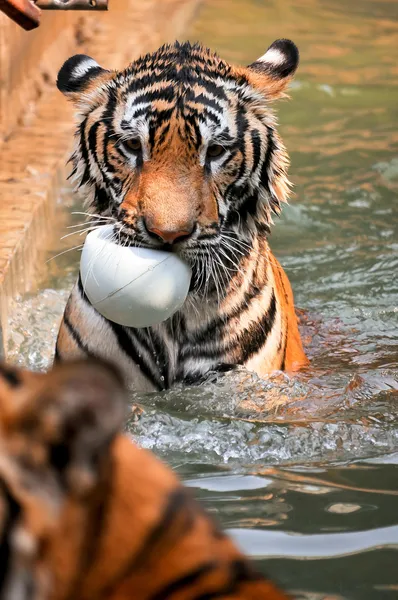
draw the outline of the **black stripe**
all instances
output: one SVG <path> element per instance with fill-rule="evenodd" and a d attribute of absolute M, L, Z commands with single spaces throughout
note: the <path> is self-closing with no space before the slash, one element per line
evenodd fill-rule
<path fill-rule="evenodd" d="M 204 327 L 194 332 L 190 337 L 186 345 L 180 349 L 179 359 L 197 356 L 206 356 L 213 357 L 212 353 L 208 354 L 198 347 L 202 344 L 206 344 L 211 339 L 220 339 L 223 333 L 223 329 L 229 324 L 230 320 L 240 316 L 243 311 L 247 310 L 251 302 L 263 292 L 263 289 L 252 283 L 245 293 L 239 305 L 227 314 L 222 317 L 217 317 Z M 230 344 L 227 348 L 232 349 L 234 345 Z M 221 350 L 221 347 L 218 352 L 224 352 L 226 349 Z M 214 356 L 218 356 L 217 352 Z"/>
<path fill-rule="evenodd" d="M 137 343 L 144 347 L 150 355 L 155 357 L 155 364 L 152 365 L 155 373 L 159 374 L 159 385 L 161 385 L 163 390 L 169 386 L 169 377 L 168 373 L 169 359 L 167 349 L 161 337 L 153 329 L 148 327 L 149 328 L 129 328 L 127 329 L 129 336 L 137 341 Z"/>
<path fill-rule="evenodd" d="M 5 505 L 5 519 L 0 522 L 0 595 L 2 596 L 1 592 L 9 574 L 9 570 L 11 558 L 11 538 L 13 528 L 21 512 L 21 508 L 11 495 L 3 481 L 0 481 L 0 493 L 2 501 Z"/>
<path fill-rule="evenodd" d="M 138 104 L 145 103 L 151 104 L 157 100 L 164 100 L 170 103 L 174 103 L 176 94 L 175 89 L 171 84 L 170 86 L 144 91 L 138 93 L 134 96 L 134 100 L 132 104 L 133 107 Z"/>
<path fill-rule="evenodd" d="M 56 345 L 56 346 L 54 354 L 53 363 L 54 365 L 62 361 L 59 351 L 58 344 L 58 339 Z"/>
<path fill-rule="evenodd" d="M 206 96 L 202 93 L 201 93 L 196 96 L 193 96 L 192 101 L 196 103 L 200 103 L 206 107 L 210 107 L 212 108 L 221 115 L 223 114 L 223 109 L 217 101 L 216 99 Z"/>
<path fill-rule="evenodd" d="M 168 497 L 162 513 L 160 515 L 159 519 L 144 540 L 139 550 L 130 558 L 125 566 L 123 566 L 112 582 L 103 590 L 102 595 L 103 598 L 111 597 L 115 591 L 122 582 L 137 570 L 147 566 L 152 560 L 159 563 L 166 555 L 167 549 L 176 544 L 179 539 L 191 531 L 195 517 L 195 505 L 189 492 L 181 486 L 172 490 Z"/>
<path fill-rule="evenodd" d="M 221 167 L 224 169 L 229 163 L 235 159 L 237 154 L 239 150 L 238 146 L 235 144 L 228 147 L 229 153 L 221 164 Z M 228 174 L 232 176 L 237 177 L 236 176 L 238 172 L 238 168 L 234 166 L 235 170 L 234 172 L 229 171 Z M 230 191 L 234 186 L 234 184 L 231 184 L 227 189 L 224 195 L 225 199 L 226 197 L 229 189 Z"/>
<path fill-rule="evenodd" d="M 197 372 L 186 374 L 185 376 L 183 364 L 179 372 L 179 379 L 186 385 L 192 386 L 196 386 L 200 385 L 209 381 L 209 373 L 207 372 L 203 373 Z M 232 371 L 238 368 L 236 364 L 220 363 L 211 367 L 211 373 L 224 373 Z M 218 537 L 220 537 L 220 530 L 218 530 Z"/>
<path fill-rule="evenodd" d="M 246 220 L 248 215 L 254 216 L 257 212 L 258 202 L 258 193 L 256 192 L 251 194 L 242 202 L 238 208 L 238 212 L 240 216 L 241 220 Z"/>
<path fill-rule="evenodd" d="M 218 228 L 216 228 L 210 233 L 200 233 L 197 238 L 197 240 L 203 241 L 208 240 L 217 239 L 215 238 L 219 235 Z"/>
<path fill-rule="evenodd" d="M 201 131 L 196 118 L 192 115 L 186 115 L 186 121 L 191 127 L 193 131 L 195 138 L 193 141 L 194 148 L 198 149 L 201 145 L 202 139 Z"/>
<path fill-rule="evenodd" d="M 134 568 L 138 568 L 144 565 L 152 553 L 156 559 L 158 558 L 160 550 L 164 551 L 175 544 L 177 540 L 190 532 L 194 524 L 196 513 L 196 506 L 189 490 L 181 486 L 177 486 L 169 495 L 164 509 L 159 520 L 147 537 L 134 559 Z"/>
<path fill-rule="evenodd" d="M 154 86 L 157 83 L 169 82 L 174 85 L 170 87 L 178 86 L 178 84 L 182 79 L 184 74 L 180 71 L 179 73 L 174 67 L 169 67 L 166 72 L 159 69 L 159 73 L 155 74 L 147 74 L 140 77 L 138 75 L 130 84 L 127 89 L 127 93 L 131 93 L 138 92 L 146 87 Z M 197 76 L 192 70 L 189 74 L 189 82 L 192 87 L 197 84 L 202 87 L 216 98 L 223 100 L 227 100 L 227 96 L 224 87 L 216 84 L 214 81 L 214 73 L 210 71 L 201 73 Z M 207 74 L 209 78 L 206 77 Z"/>
<path fill-rule="evenodd" d="M 180 350 L 179 359 L 181 362 L 181 370 L 183 370 L 183 360 L 187 358 L 206 358 L 216 360 L 220 359 L 224 355 L 234 350 L 238 347 L 241 349 L 240 356 L 237 362 L 239 364 L 243 364 L 263 346 L 273 326 L 276 312 L 276 301 L 274 292 L 272 292 L 269 308 L 260 320 L 252 324 L 249 328 L 245 330 L 233 341 L 224 345 L 220 339 L 225 333 L 222 329 L 227 328 L 229 320 L 232 316 L 228 315 L 228 318 L 214 320 L 205 330 L 201 330 L 199 336 L 195 334 L 184 347 Z M 234 312 L 233 316 L 239 316 L 240 311 L 247 310 L 247 304 L 244 300 Z M 214 348 L 201 347 L 201 343 L 205 346 L 209 339 L 214 341 Z M 253 292 L 253 298 L 263 291 L 254 287 Z"/>
<path fill-rule="evenodd" d="M 86 343 L 84 343 L 79 334 L 70 321 L 68 313 L 70 299 L 67 305 L 63 316 L 63 320 L 69 332 L 79 349 L 85 353 L 90 357 L 97 358 L 94 352 L 89 349 Z M 91 306 L 91 305 L 84 291 L 80 273 L 79 272 L 78 283 L 78 289 L 81 295 L 82 299 L 86 302 Z"/>
<path fill-rule="evenodd" d="M 84 172 L 81 178 L 80 185 L 84 185 L 90 181 L 89 158 L 88 152 L 85 139 L 85 128 L 87 124 L 87 118 L 85 118 L 80 125 L 79 129 L 80 141 L 79 147 L 82 159 L 84 161 L 85 167 Z M 79 160 L 74 159 L 75 167 L 76 167 Z"/>
<path fill-rule="evenodd" d="M 0 376 L 4 378 L 11 387 L 17 387 L 22 384 L 22 379 L 21 379 L 17 370 L 7 365 L 0 363 Z"/>
<path fill-rule="evenodd" d="M 238 107 L 238 111 L 236 115 L 237 138 L 242 150 L 242 161 L 238 173 L 236 177 L 237 182 L 244 175 L 246 168 L 246 159 L 244 149 L 245 140 L 244 139 L 246 129 L 248 125 L 248 121 L 246 117 L 246 108 L 242 105 Z"/>
<path fill-rule="evenodd" d="M 107 193 L 105 189 L 101 188 L 102 187 L 95 186 L 94 199 L 93 204 L 94 202 L 95 207 L 99 213 L 103 213 L 104 212 L 109 208 L 110 204 L 109 198 Z"/>
<path fill-rule="evenodd" d="M 259 164 L 261 157 L 261 137 L 258 130 L 253 130 L 252 132 L 251 130 L 251 135 L 253 151 L 253 159 L 252 172 L 255 172 Z"/>
<path fill-rule="evenodd" d="M 213 121 L 217 126 L 221 126 L 221 120 L 209 110 L 205 108 L 204 108 L 202 113 L 197 115 L 198 119 L 202 122 L 206 121 L 206 119 Z"/>
<path fill-rule="evenodd" d="M 272 160 L 273 154 L 275 147 L 272 135 L 272 129 L 268 127 L 267 140 L 267 147 L 260 174 L 260 183 L 270 194 L 269 187 L 269 176 L 268 172 L 270 164 Z M 258 192 L 256 192 L 248 195 L 248 197 L 239 205 L 238 211 L 241 218 L 244 222 L 248 215 L 255 216 L 257 212 L 259 199 Z M 269 227 L 267 224 L 263 224 L 263 233 L 265 234 L 269 233 Z M 253 132 L 252 134 L 252 142 L 253 140 Z M 253 144 L 253 150 L 254 148 L 254 142 Z"/>
<path fill-rule="evenodd" d="M 194 585 L 204 576 L 215 570 L 219 566 L 214 560 L 201 565 L 197 568 L 164 586 L 162 589 L 149 598 L 152 600 L 168 600 L 172 594 L 181 592 L 181 591 Z"/>
<path fill-rule="evenodd" d="M 285 340 L 285 344 L 282 359 L 280 369 L 282 371 L 284 371 L 286 367 L 286 361 L 287 343 L 287 333 L 286 331 Z"/>
<path fill-rule="evenodd" d="M 79 349 L 87 355 L 91 357 L 95 358 L 95 354 L 89 350 L 88 346 L 82 340 L 79 334 L 73 326 L 69 319 L 69 318 L 65 311 L 63 321 L 67 328 L 71 336 Z"/>
<path fill-rule="evenodd" d="M 168 124 L 165 124 L 162 131 L 160 131 L 160 127 L 159 127 L 157 132 L 158 134 L 158 141 L 157 143 L 159 147 L 165 140 L 168 133 L 170 129 L 170 123 L 166 123 Z"/>
<path fill-rule="evenodd" d="M 157 373 L 140 357 L 138 352 L 134 345 L 132 340 L 125 327 L 111 321 L 107 320 L 108 325 L 110 326 L 117 340 L 118 344 L 123 352 L 138 366 L 141 371 L 156 388 L 160 392 L 164 387 L 163 382 L 161 381 L 159 373 Z"/>
<path fill-rule="evenodd" d="M 271 128 L 267 126 L 267 147 L 263 163 L 261 168 L 260 179 L 261 185 L 269 191 L 269 176 L 268 171 L 273 155 L 274 149 L 275 151 L 275 146 L 273 138 L 273 133 Z"/>
<path fill-rule="evenodd" d="M 88 139 L 89 149 L 94 158 L 96 164 L 99 166 L 99 162 L 97 152 L 97 133 L 100 123 L 100 122 L 96 121 L 90 128 L 88 134 Z M 102 176 L 103 175 L 104 177 L 104 174 L 101 169 Z"/>
<path fill-rule="evenodd" d="M 156 354 L 156 364 L 160 371 L 163 378 L 164 383 L 163 388 L 168 388 L 170 385 L 168 367 L 169 369 L 169 357 L 167 349 L 163 340 L 153 329 L 149 328 L 147 330 L 150 343 L 152 347 L 152 353 L 155 352 Z M 138 333 L 139 330 L 134 330 L 134 333 Z"/>
<path fill-rule="evenodd" d="M 276 312 L 276 300 L 274 291 L 272 291 L 271 301 L 267 311 L 259 321 L 253 324 L 240 336 L 239 341 L 241 348 L 241 353 L 240 362 L 243 364 L 248 361 L 250 357 L 257 353 L 267 340 L 267 338 L 271 331 L 274 324 Z"/>
<path fill-rule="evenodd" d="M 147 107 L 142 107 L 138 109 L 132 114 L 131 118 L 133 119 L 137 119 L 141 117 L 146 115 L 149 112 L 150 108 L 150 107 L 146 106 Z M 129 125 L 128 129 L 131 130 L 131 123 L 129 123 Z M 123 129 L 127 129 L 126 127 Z"/>
<path fill-rule="evenodd" d="M 243 583 L 257 582 L 263 580 L 263 576 L 253 571 L 249 563 L 243 559 L 237 559 L 228 564 L 228 575 L 229 575 L 227 583 L 223 586 L 216 587 L 215 589 L 204 592 L 192 597 L 192 600 L 210 600 L 217 598 L 229 597 L 238 593 L 239 585 Z"/>
<path fill-rule="evenodd" d="M 78 290 L 83 300 L 91 306 L 92 306 L 85 292 L 82 282 L 81 273 L 79 272 L 78 280 L 77 284 L 78 286 Z"/>
<path fill-rule="evenodd" d="M 104 112 L 101 118 L 102 123 L 104 124 L 106 129 L 106 133 L 103 140 L 103 149 L 104 163 L 106 164 L 108 171 L 114 173 L 115 169 L 109 160 L 108 153 L 108 146 L 107 146 L 109 139 L 113 137 L 115 132 L 113 126 L 112 121 L 113 119 L 117 101 L 116 95 L 113 90 L 110 90 L 109 95 L 108 101 Z"/>
<path fill-rule="evenodd" d="M 102 73 L 104 73 L 104 69 L 98 66 L 92 66 L 87 72 L 80 76 L 76 77 L 70 77 L 68 81 L 66 82 L 59 78 L 58 79 L 58 85 L 62 87 L 58 88 L 62 91 L 69 93 L 71 92 L 75 93 L 83 90 L 91 80 L 95 78 Z"/>
<path fill-rule="evenodd" d="M 168 109 L 158 110 L 153 109 L 151 112 L 151 123 L 153 126 L 156 122 L 156 128 L 160 127 L 163 123 L 168 123 L 170 120 L 175 109 L 174 105 L 172 107 Z"/>
<path fill-rule="evenodd" d="M 103 142 L 104 160 L 107 169 L 102 168 L 104 166 L 101 162 L 98 157 L 97 147 L 99 143 L 97 134 L 101 122 L 97 120 L 91 127 L 88 134 L 89 149 L 93 157 L 95 162 L 99 169 L 103 179 L 105 183 L 112 184 L 112 181 L 107 173 L 106 169 L 110 171 L 114 170 L 112 166 L 109 169 L 110 163 L 107 155 L 106 144 L 106 137 L 108 136 L 109 132 L 105 135 Z"/>

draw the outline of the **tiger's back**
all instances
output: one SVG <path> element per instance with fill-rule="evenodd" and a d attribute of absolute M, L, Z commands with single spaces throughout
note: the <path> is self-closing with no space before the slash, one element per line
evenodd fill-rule
<path fill-rule="evenodd" d="M 33 374 L 5 367 L 0 368 L 0 596 L 4 600 L 65 600 L 121 600 L 133 597 L 142 600 L 169 598 L 188 600 L 220 597 L 242 599 L 284 600 L 286 596 L 257 572 L 231 541 L 202 509 L 169 469 L 148 452 L 139 449 L 126 437 L 119 433 L 125 410 L 126 399 L 119 376 L 109 367 L 87 362 L 60 365 L 47 375 Z"/>

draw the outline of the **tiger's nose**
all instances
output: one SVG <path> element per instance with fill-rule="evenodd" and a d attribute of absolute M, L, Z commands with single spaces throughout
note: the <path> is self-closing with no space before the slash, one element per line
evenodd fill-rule
<path fill-rule="evenodd" d="M 161 241 L 167 244 L 173 244 L 184 240 L 189 238 L 193 232 L 194 228 L 194 223 L 188 223 L 182 228 L 170 229 L 157 226 L 155 224 L 151 224 L 148 220 L 144 220 L 144 225 L 148 234 L 152 237 L 155 237 Z"/>

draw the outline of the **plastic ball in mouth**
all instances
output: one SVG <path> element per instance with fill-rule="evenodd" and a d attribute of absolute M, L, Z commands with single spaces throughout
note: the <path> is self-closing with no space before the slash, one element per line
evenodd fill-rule
<path fill-rule="evenodd" d="M 80 271 L 83 288 L 91 304 L 101 315 L 118 324 L 136 328 L 153 326 L 168 319 L 183 305 L 188 293 L 192 274 L 189 266 L 175 253 L 159 250 L 118 245 L 115 239 L 112 225 L 98 228 L 87 235 L 81 256 Z"/>

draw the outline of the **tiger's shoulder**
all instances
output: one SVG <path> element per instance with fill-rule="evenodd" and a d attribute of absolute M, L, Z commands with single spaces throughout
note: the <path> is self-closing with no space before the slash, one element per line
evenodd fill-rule
<path fill-rule="evenodd" d="M 292 288 L 290 281 L 284 270 L 279 262 L 269 249 L 269 263 L 273 273 L 275 294 L 280 307 L 280 313 L 284 323 L 284 338 L 282 347 L 278 349 L 281 354 L 281 370 L 290 372 L 299 370 L 309 364 L 309 360 L 305 353 L 298 325 L 299 323 L 296 311 Z"/>
<path fill-rule="evenodd" d="M 140 449 L 127 437 L 120 433 L 127 404 L 123 385 L 118 373 L 107 365 L 86 361 L 56 366 L 49 374 L 36 374 L 0 365 L 0 594 L 2 598 L 26 600 L 34 598 L 57 600 L 67 598 L 83 600 L 101 599 L 208 598 L 216 597 L 281 600 L 287 598 L 272 583 L 257 573 L 250 563 L 198 504 L 170 469 L 148 452 Z"/>

